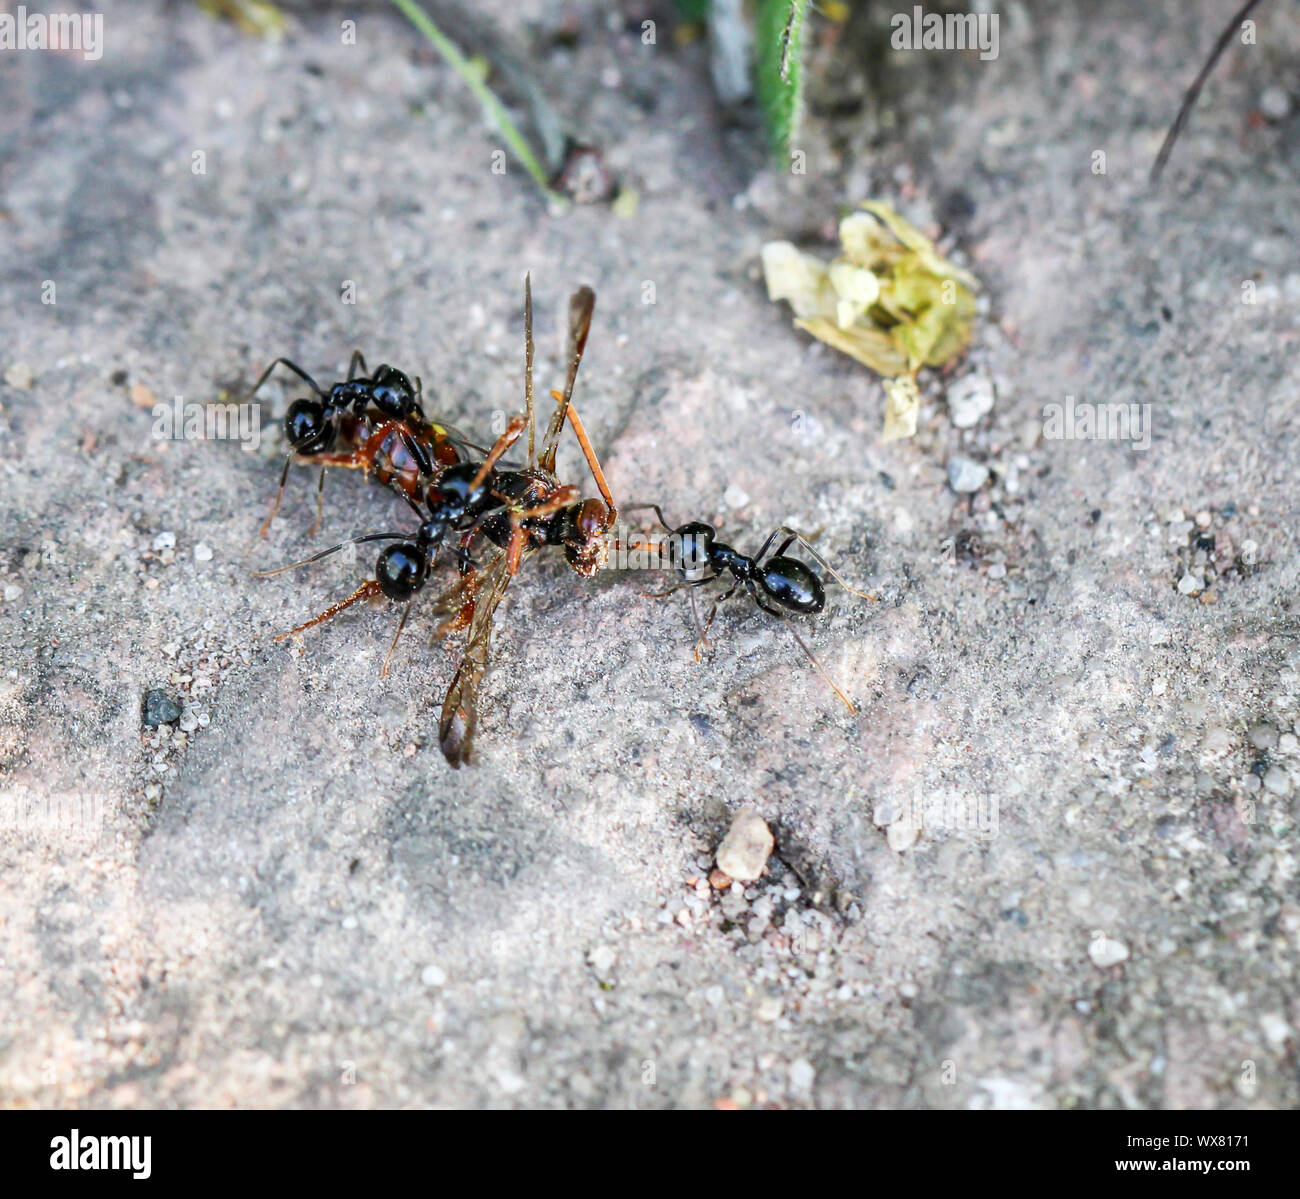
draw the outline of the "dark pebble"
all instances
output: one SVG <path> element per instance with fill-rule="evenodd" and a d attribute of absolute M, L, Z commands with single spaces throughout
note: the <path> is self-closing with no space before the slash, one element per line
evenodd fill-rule
<path fill-rule="evenodd" d="M 707 737 L 711 735 L 713 728 L 712 724 L 707 715 L 700 713 L 691 713 L 689 717 L 690 722 L 701 736 Z"/>
<path fill-rule="evenodd" d="M 143 725 L 148 728 L 156 728 L 163 724 L 170 724 L 179 719 L 182 714 L 181 706 L 160 689 L 153 689 L 146 694 L 143 710 Z"/>

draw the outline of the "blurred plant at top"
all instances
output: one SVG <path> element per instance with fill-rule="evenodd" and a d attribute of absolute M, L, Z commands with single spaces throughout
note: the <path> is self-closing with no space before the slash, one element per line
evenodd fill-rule
<path fill-rule="evenodd" d="M 800 128 L 804 116 L 805 50 L 805 24 L 813 4 L 807 0 L 676 0 L 677 10 L 684 20 L 707 27 L 711 45 L 714 87 L 724 104 L 735 104 L 756 94 L 773 153 L 783 160 Z M 836 24 L 845 22 L 851 9 L 845 0 L 824 0 L 815 7 L 820 16 Z"/>
<path fill-rule="evenodd" d="M 762 247 L 762 264 L 770 300 L 790 302 L 798 326 L 886 378 L 885 441 L 914 435 L 919 411 L 918 373 L 924 366 L 941 367 L 963 352 L 971 340 L 978 282 L 972 275 L 940 255 L 931 240 L 882 202 L 869 201 L 839 222 L 841 255 L 828 263 L 786 241 L 769 242 Z"/>

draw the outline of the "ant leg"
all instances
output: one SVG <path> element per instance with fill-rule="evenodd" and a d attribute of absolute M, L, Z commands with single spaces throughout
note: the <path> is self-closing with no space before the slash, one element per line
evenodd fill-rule
<path fill-rule="evenodd" d="M 271 524 L 277 514 L 282 501 L 283 492 L 286 485 L 289 468 L 294 458 L 294 453 L 291 451 L 286 455 L 277 491 L 271 510 L 260 529 L 258 536 L 266 539 Z"/>
<path fill-rule="evenodd" d="M 316 382 L 301 368 L 291 361 L 285 358 L 276 358 L 268 367 L 248 394 L 247 398 L 251 398 L 257 392 L 277 366 L 284 365 L 309 384 L 315 393 L 321 398 L 325 398 L 325 394 Z"/>
<path fill-rule="evenodd" d="M 348 597 L 331 606 L 310 620 L 279 636 L 274 640 L 278 643 L 325 622 L 359 601 L 382 594 L 377 580 L 368 580 Z"/>
<path fill-rule="evenodd" d="M 381 679 L 386 676 L 392 655 L 409 616 L 414 600 L 411 600 L 406 606 L 403 612 L 393 639 L 380 671 Z"/>
<path fill-rule="evenodd" d="M 756 563 L 762 560 L 771 544 L 780 533 L 788 534 L 778 551 L 777 556 L 783 553 L 793 541 L 798 541 L 802 548 L 844 589 L 854 594 L 875 602 L 878 597 L 857 589 L 850 585 L 810 543 L 806 537 L 797 531 L 786 526 L 778 526 L 772 532 L 755 558 Z"/>
<path fill-rule="evenodd" d="M 699 636 L 694 649 L 695 661 L 700 662 L 700 649 L 708 647 L 707 634 L 715 618 L 719 605 L 732 597 L 741 583 L 738 579 L 728 590 L 715 601 L 702 628 L 700 627 L 695 602 L 694 592 L 691 593 L 692 614 L 695 621 Z"/>
<path fill-rule="evenodd" d="M 347 381 L 352 382 L 356 377 L 356 369 L 359 365 L 363 376 L 369 376 L 369 371 L 365 361 L 363 353 L 359 350 L 354 350 L 350 360 L 347 376 Z"/>
<path fill-rule="evenodd" d="M 769 606 L 763 602 L 753 584 L 749 584 L 749 592 L 761 609 L 781 620 L 801 649 L 829 687 L 845 705 L 850 714 L 856 715 L 857 709 L 851 700 L 836 684 L 799 634 L 795 627 L 780 610 Z"/>
<path fill-rule="evenodd" d="M 317 510 L 316 519 L 305 535 L 310 539 L 319 530 L 323 517 L 323 490 L 326 473 L 326 468 L 322 466 L 319 473 L 317 493 Z"/>
<path fill-rule="evenodd" d="M 345 548 L 353 545 L 382 540 L 407 540 L 409 534 L 395 533 L 377 533 L 354 538 L 319 552 L 305 559 L 263 572 L 253 572 L 253 577 L 262 578 L 270 577 L 311 564 Z"/>

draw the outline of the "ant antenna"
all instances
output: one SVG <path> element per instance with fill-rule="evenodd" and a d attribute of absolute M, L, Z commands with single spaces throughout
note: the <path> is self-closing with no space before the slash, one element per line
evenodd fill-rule
<path fill-rule="evenodd" d="M 1247 0 L 1221 33 L 1209 57 L 1188 89 L 1175 119 L 1165 137 L 1152 168 L 1150 178 L 1152 185 L 1157 183 L 1175 144 L 1187 121 L 1204 85 L 1216 64 L 1231 42 L 1234 33 L 1260 0 Z"/>
<path fill-rule="evenodd" d="M 406 540 L 409 535 L 401 533 L 375 533 L 348 540 L 313 555 L 305 559 L 264 572 L 253 572 L 253 577 L 264 578 L 273 576 L 308 565 L 350 546 L 380 540 Z"/>
<path fill-rule="evenodd" d="M 326 394 L 319 386 L 311 376 L 293 362 L 285 358 L 276 358 L 268 367 L 248 394 L 247 398 L 251 399 L 266 381 L 277 366 L 284 365 L 305 381 L 320 398 L 326 398 Z"/>
<path fill-rule="evenodd" d="M 674 527 L 667 522 L 658 503 L 634 503 L 622 509 L 623 513 L 640 510 L 653 510 L 656 514 L 658 520 L 660 524 L 667 532 L 674 532 Z"/>

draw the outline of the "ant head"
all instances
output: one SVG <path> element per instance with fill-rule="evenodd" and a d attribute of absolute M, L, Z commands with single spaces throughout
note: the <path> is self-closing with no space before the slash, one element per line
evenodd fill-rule
<path fill-rule="evenodd" d="M 566 517 L 563 540 L 567 562 L 580 577 L 592 577 L 600 570 L 606 561 L 608 549 L 606 534 L 612 522 L 610 512 L 600 499 L 590 498 L 574 506 Z"/>
<path fill-rule="evenodd" d="M 423 585 L 427 577 L 429 565 L 427 555 L 418 545 L 407 542 L 399 542 L 385 548 L 379 555 L 376 565 L 376 579 L 383 594 L 393 600 L 405 600 L 411 598 Z"/>
<path fill-rule="evenodd" d="M 319 453 L 328 449 L 333 441 L 336 429 L 334 424 L 329 418 L 323 405 L 315 399 L 301 398 L 291 404 L 284 419 L 285 436 L 291 447 L 297 452 L 303 454 Z"/>
<path fill-rule="evenodd" d="M 777 604 L 791 611 L 810 614 L 821 612 L 825 604 L 825 592 L 821 581 L 813 570 L 803 562 L 792 558 L 776 556 L 764 563 L 759 582 L 764 592 Z"/>
<path fill-rule="evenodd" d="M 669 539 L 670 563 L 679 573 L 683 579 L 689 582 L 699 580 L 708 566 L 716 532 L 712 525 L 702 522 L 689 522 L 675 529 Z"/>
<path fill-rule="evenodd" d="M 404 419 L 410 416 L 416 407 L 415 392 L 410 379 L 403 371 L 382 364 L 375 372 L 370 398 L 383 414 L 393 419 Z"/>

